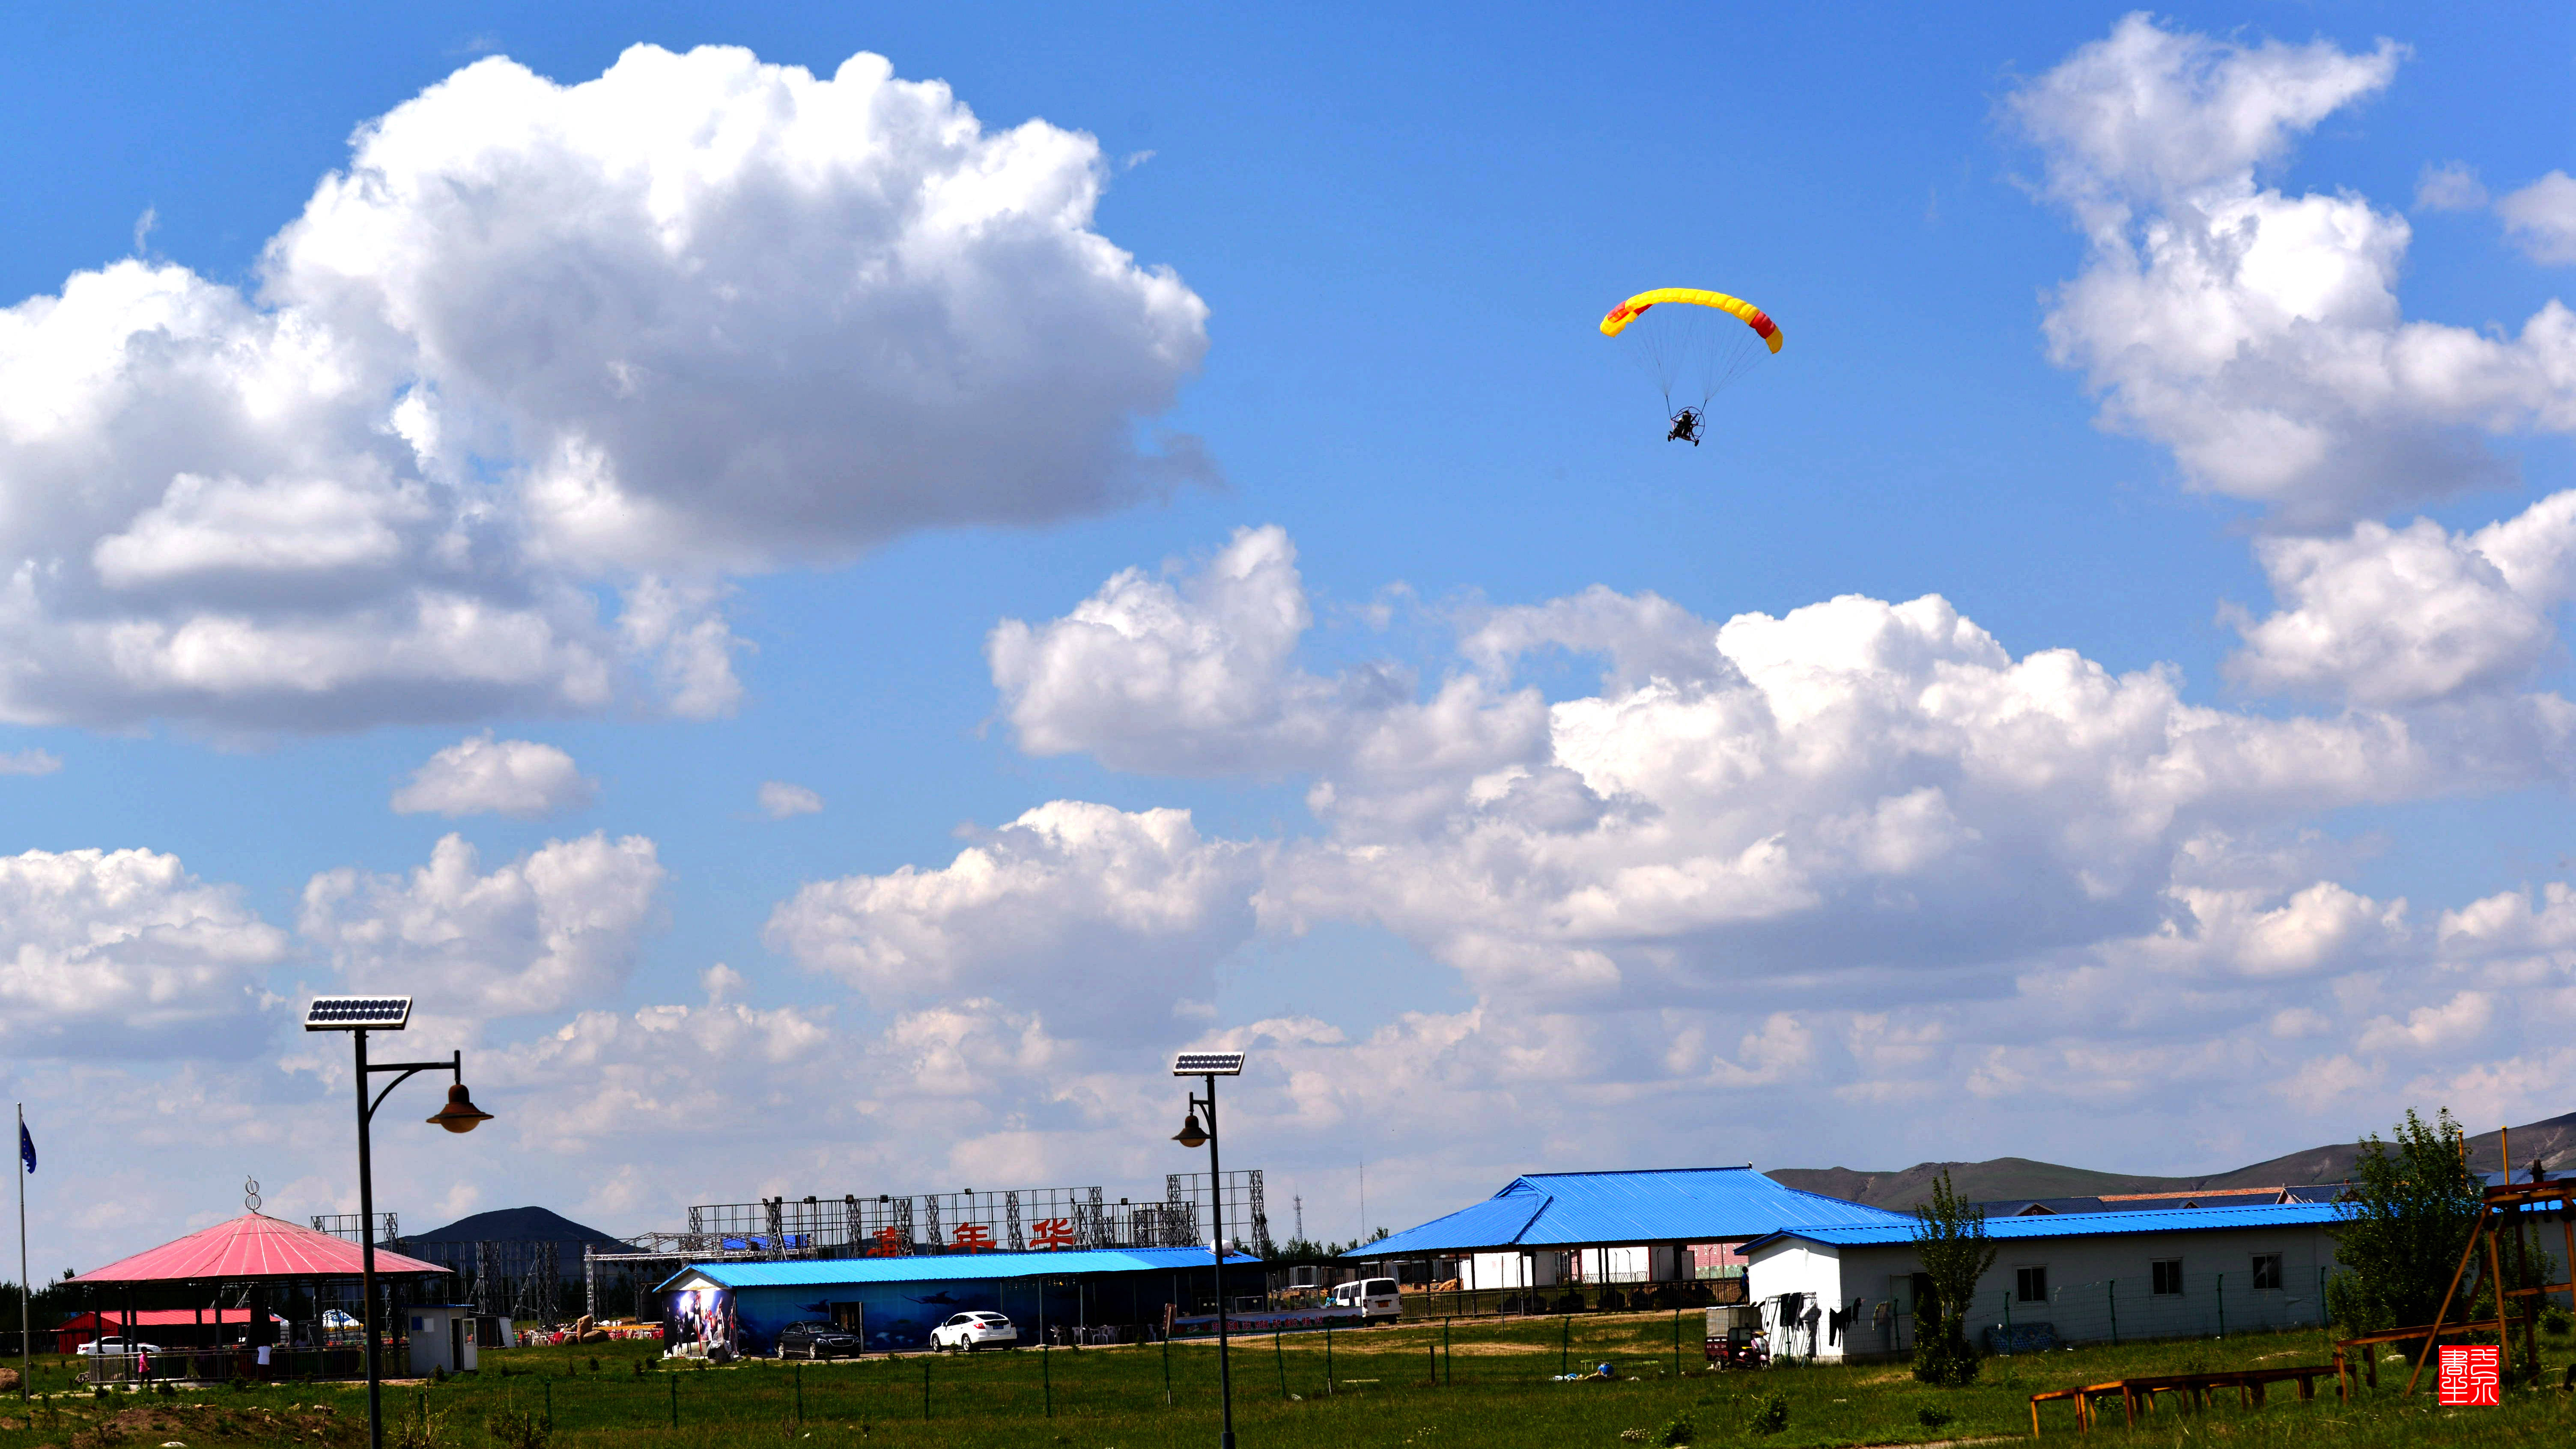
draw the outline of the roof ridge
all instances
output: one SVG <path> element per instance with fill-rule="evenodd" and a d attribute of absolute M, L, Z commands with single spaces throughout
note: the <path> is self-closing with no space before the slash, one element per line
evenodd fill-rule
<path fill-rule="evenodd" d="M 1520 1174 L 1513 1182 L 1544 1178 L 1630 1176 L 1673 1176 L 1698 1173 L 1724 1173 L 1754 1171 L 1753 1164 L 1748 1163 L 1730 1166 L 1711 1166 L 1680 1168 L 1618 1169 L 1533 1173 Z"/>

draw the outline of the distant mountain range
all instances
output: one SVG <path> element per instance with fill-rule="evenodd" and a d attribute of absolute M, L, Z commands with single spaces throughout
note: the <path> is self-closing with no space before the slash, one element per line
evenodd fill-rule
<path fill-rule="evenodd" d="M 2303 1150 L 2225 1172 L 2189 1177 L 2134 1175 L 2092 1170 L 2012 1157 L 1976 1162 L 1925 1162 L 1901 1170 L 1876 1172 L 1837 1167 L 1768 1169 L 1765 1175 L 1784 1186 L 1890 1210 L 1902 1210 L 1928 1199 L 1934 1179 L 1946 1169 L 1958 1194 L 1969 1200 L 1985 1202 L 2124 1194 L 2189 1193 L 2228 1188 L 2308 1185 L 2349 1180 L 2359 1144 L 2340 1143 Z M 2516 1174 L 2537 1158 L 2553 1174 L 2576 1169 L 2576 1112 L 2509 1130 Z M 2499 1154 L 2503 1133 L 2490 1132 L 2470 1137 L 2471 1166 L 2490 1171 L 2503 1167 Z"/>

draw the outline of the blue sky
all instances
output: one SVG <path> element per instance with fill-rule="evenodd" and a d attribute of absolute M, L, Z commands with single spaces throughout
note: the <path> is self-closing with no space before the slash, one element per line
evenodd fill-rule
<path fill-rule="evenodd" d="M 263 353 L 266 380 L 355 377 L 299 424 L 249 390 L 228 414 L 149 364 L 143 323 L 0 335 L 23 399 L 95 345 L 130 361 L 82 401 L 1 420 L 0 553 L 43 599 L 0 620 L 18 662 L 0 694 L 0 853 L 26 853 L 1 909 L 20 1089 L 77 1172 L 135 1205 L 52 1233 L 75 1255 L 222 1210 L 244 1170 L 289 1214 L 346 1207 L 335 1068 L 284 1027 L 297 991 L 400 984 L 490 1073 L 506 1132 L 387 1164 L 406 1220 L 534 1199 L 630 1231 L 712 1196 L 1152 1179 L 1165 1050 L 1225 1037 L 1269 1056 L 1243 1149 L 1347 1233 L 1363 1155 L 1417 1164 L 1376 1178 L 1371 1214 L 1397 1227 L 1526 1170 L 1707 1161 L 1877 1166 L 2010 1152 L 2133 1170 L 2219 1169 L 2447 1103 L 2480 1121 L 2557 1114 L 2576 919 L 2546 889 L 2567 876 L 2563 521 L 2534 505 L 2576 484 L 2566 344 L 2538 322 L 2567 290 L 2570 21 L 2553 7 L 1993 7 L 1969 17 L 1784 8 L 1240 11 L 738 7 L 56 12 L 0 55 L 0 298 L 22 317 L 113 262 L 231 304 L 208 357 L 303 321 L 341 353 Z M 875 224 L 862 194 L 708 192 L 681 204 L 707 267 L 776 302 L 723 336 L 739 371 L 699 370 L 671 326 L 601 343 L 604 315 L 696 316 L 700 272 L 626 257 L 633 232 L 564 204 L 687 148 L 695 90 L 638 82 L 619 95 L 660 141 L 535 143 L 546 107 L 638 46 L 730 46 L 825 79 L 859 51 L 950 89 L 987 137 L 1043 122 L 1028 187 L 1100 186 L 1086 215 L 943 272 L 1025 350 L 1007 384 L 961 386 L 922 452 L 868 452 L 911 425 L 884 358 L 980 359 L 997 334 L 870 309 L 806 262 Z M 1708 447 L 1666 445 L 1660 400 L 1592 326 L 1620 296 L 1660 284 L 1723 287 L 1770 309 L 1789 345 L 1714 402 Z M 499 633 L 435 659 L 384 621 L 417 584 L 553 621 L 549 646 L 607 671 L 587 694 L 537 666 L 494 683 Z M 602 447 L 609 492 L 682 510 L 612 536 L 545 502 L 543 438 Z M 414 772 L 485 734 L 535 774 L 458 815 L 390 808 Z M 414 103 L 357 162 L 431 180 L 307 214 L 362 126 Z M 1973 626 L 1847 609 L 1713 645 L 1729 619 L 1936 594 Z M 797 137 L 901 176 L 950 164 L 818 122 Z M 715 420 L 676 435 L 583 380 L 643 357 L 656 412 Z M 247 618 L 273 630 L 134 663 L 150 631 Z M 2161 321 L 2197 305 L 2245 327 L 2231 371 Z M 507 94 L 413 98 L 494 56 L 534 74 Z M 2163 235 L 2222 260 L 2111 295 Z M 2244 776 L 2175 765 L 2178 738 L 2239 729 Z M 461 449 L 394 445 L 403 398 L 428 399 Z M 2090 661 L 2110 693 L 2007 674 L 2036 657 Z M 2198 130 L 2230 107 L 2275 118 L 2236 155 Z M 761 482 L 740 494 L 649 439 L 678 437 Z M 473 234 L 436 208 L 509 159 Z M 430 561 L 438 529 L 478 540 L 471 586 Z M 674 597 L 675 629 L 635 643 L 647 582 Z M 1036 642 L 1015 681 L 987 648 L 1006 619 Z M 2323 451 L 2245 441 L 2239 401 Z M 1167 435 L 1192 437 L 1213 467 L 1153 471 Z M 815 791 L 821 810 L 771 819 L 767 781 Z M 1543 607 L 1601 587 L 1616 628 Z M 1603 663 L 1602 627 L 1626 640 L 1672 669 Z M 110 885 L 85 850 L 167 862 Z M 1000 830 L 1050 801 L 1100 816 Z M 308 647 L 346 679 L 288 683 Z M 417 877 L 452 833 L 476 860 Z M 1312 618 L 1264 646 L 1247 619 Z"/>

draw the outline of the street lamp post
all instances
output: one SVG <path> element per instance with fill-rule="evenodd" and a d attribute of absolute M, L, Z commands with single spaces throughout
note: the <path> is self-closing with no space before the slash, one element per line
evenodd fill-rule
<path fill-rule="evenodd" d="M 1173 1139 L 1192 1151 L 1204 1143 L 1211 1155 L 1212 1252 L 1215 1272 L 1219 1346 L 1222 1425 L 1221 1449 L 1235 1449 L 1235 1436 L 1232 1422 L 1228 1338 L 1228 1315 L 1223 1278 L 1225 1243 L 1223 1228 L 1223 1188 L 1219 1152 L 1215 1081 L 1218 1076 L 1240 1076 L 1245 1058 L 1242 1052 L 1186 1052 L 1176 1055 L 1172 1069 L 1174 1077 L 1203 1076 L 1206 1096 L 1191 1095 L 1183 1126 Z M 1200 1128 L 1197 1112 L 1205 1112 L 1205 1130 Z"/>
<path fill-rule="evenodd" d="M 401 1031 L 407 1024 L 411 997 L 381 997 L 320 997 L 309 1005 L 305 1023 L 307 1031 L 348 1031 L 354 1042 L 361 1238 L 362 1316 L 370 1449 L 382 1449 L 381 1376 L 377 1315 L 370 1125 L 374 1112 L 397 1085 L 422 1071 L 450 1071 L 454 1078 L 445 1107 L 425 1121 L 461 1135 L 491 1117 L 473 1104 L 461 1077 L 461 1050 L 452 1054 L 449 1061 L 370 1063 L 367 1056 L 368 1031 Z M 372 1075 L 397 1074 L 371 1101 L 369 1090 Z"/>

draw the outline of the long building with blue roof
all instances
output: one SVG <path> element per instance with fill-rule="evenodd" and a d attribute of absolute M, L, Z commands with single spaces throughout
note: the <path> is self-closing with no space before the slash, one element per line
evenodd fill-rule
<path fill-rule="evenodd" d="M 942 1254 L 771 1261 L 728 1260 L 691 1264 L 660 1285 L 666 1341 L 680 1352 L 763 1356 L 776 1351 L 778 1331 L 802 1321 L 827 1323 L 859 1337 L 871 1352 L 923 1348 L 932 1328 L 963 1311 L 1001 1312 L 1012 1319 L 1026 1345 L 1064 1334 L 1069 1341 L 1130 1340 L 1158 1333 L 1174 1315 L 1194 1312 L 1216 1295 L 1215 1273 L 1209 1249 L 1186 1247 Z M 1230 1292 L 1260 1292 L 1263 1284 L 1258 1259 L 1229 1252 L 1225 1278 Z"/>
<path fill-rule="evenodd" d="M 1971 1328 L 1990 1351 L 2025 1351 L 2072 1343 L 2262 1331 L 2321 1324 L 2328 1280 L 2336 1268 L 2330 1231 L 2343 1212 L 2335 1203 L 2279 1203 L 1989 1218 L 1984 1227 L 1997 1255 L 1968 1308 Z M 1774 1354 L 1828 1359 L 1894 1357 L 1913 1351 L 1913 1316 L 1930 1290 L 1916 1246 L 1913 1218 L 1887 1223 L 1789 1223 L 1745 1245 L 1749 1299 L 1760 1308 Z"/>
<path fill-rule="evenodd" d="M 1430 1262 L 1429 1278 L 1455 1278 L 1465 1290 L 1542 1288 L 1564 1283 L 1631 1283 L 1691 1280 L 1727 1254 L 1712 1251 L 1755 1240 L 1793 1223 L 1869 1228 L 1903 1225 L 1911 1218 L 1783 1186 L 1749 1166 L 1535 1174 L 1515 1178 L 1486 1200 L 1355 1250 L 1348 1257 L 1374 1263 Z"/>

